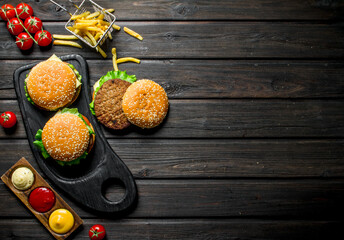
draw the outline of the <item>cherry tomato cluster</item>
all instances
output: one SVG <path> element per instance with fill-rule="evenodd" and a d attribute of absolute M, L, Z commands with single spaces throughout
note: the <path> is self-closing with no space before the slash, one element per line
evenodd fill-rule
<path fill-rule="evenodd" d="M 7 22 L 7 29 L 11 34 L 16 36 L 16 44 L 20 50 L 27 50 L 31 48 L 33 44 L 34 40 L 40 46 L 48 46 L 52 41 L 52 35 L 47 31 L 42 28 L 43 26 L 42 21 L 37 17 L 33 16 L 33 10 L 31 6 L 25 3 L 20 3 L 15 7 L 10 4 L 3 5 L 0 9 L 0 15 L 3 20 Z M 34 38 L 30 35 L 31 33 L 34 37 Z"/>

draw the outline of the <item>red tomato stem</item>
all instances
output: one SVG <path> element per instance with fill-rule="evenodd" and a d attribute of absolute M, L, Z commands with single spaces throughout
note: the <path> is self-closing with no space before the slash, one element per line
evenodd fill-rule
<path fill-rule="evenodd" d="M 20 24 L 28 34 L 30 37 L 35 43 L 36 44 L 38 45 L 37 41 L 33 38 L 29 32 L 21 22 L 19 21 Z M 15 9 L 14 8 L 17 18 L 20 19 L 18 13 L 17 15 L 17 10 Z"/>

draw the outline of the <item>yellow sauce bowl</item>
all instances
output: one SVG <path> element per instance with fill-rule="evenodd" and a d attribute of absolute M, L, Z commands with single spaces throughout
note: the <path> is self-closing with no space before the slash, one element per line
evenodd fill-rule
<path fill-rule="evenodd" d="M 52 230 L 57 233 L 62 234 L 66 233 L 71 230 L 71 229 L 74 225 L 74 218 L 73 216 L 68 210 L 64 209 L 57 209 L 50 215 L 49 220 L 49 225 Z"/>

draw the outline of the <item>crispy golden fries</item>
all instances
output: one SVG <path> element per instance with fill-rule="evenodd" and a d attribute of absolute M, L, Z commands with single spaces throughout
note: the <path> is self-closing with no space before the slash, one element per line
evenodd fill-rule
<path fill-rule="evenodd" d="M 100 46 L 106 38 L 112 39 L 111 31 L 115 30 L 120 31 L 121 27 L 106 21 L 104 18 L 106 14 L 105 11 L 111 13 L 115 11 L 114 9 L 103 9 L 92 13 L 88 11 L 78 15 L 71 16 L 71 20 L 73 20 L 73 26 L 68 26 L 67 29 L 80 37 L 90 45 L 92 46 L 105 58 L 107 57 L 106 53 L 100 48 Z M 76 40 L 77 38 L 73 36 L 69 35 L 61 35 L 55 34 L 54 38 L 62 40 L 55 40 L 53 45 L 65 45 L 77 47 L 82 48 L 78 43 L 70 41 L 63 41 L 66 40 Z M 134 62 L 139 64 L 140 60 L 132 57 L 128 57 L 117 59 L 116 48 L 112 49 L 114 71 L 118 71 L 118 64 L 126 62 Z M 128 34 L 140 40 L 144 40 L 142 36 L 136 32 L 124 26 L 124 31 Z"/>
<path fill-rule="evenodd" d="M 140 62 L 140 60 L 136 58 L 130 57 L 126 57 L 124 58 L 120 58 L 116 60 L 117 64 L 118 64 L 126 62 L 134 62 L 139 64 Z"/>
<path fill-rule="evenodd" d="M 72 16 L 70 20 L 74 20 L 73 26 L 66 27 L 71 31 L 87 41 L 91 46 L 96 46 L 99 40 L 103 37 L 112 39 L 111 29 L 107 30 L 111 24 L 104 19 L 105 15 L 104 9 L 99 11 L 91 13 L 87 12 L 77 15 Z M 102 55 L 103 57 L 106 56 L 105 52 L 101 49 L 96 48 Z M 114 9 L 107 9 L 106 11 L 110 12 L 114 12 Z M 102 45 L 103 39 L 100 44 Z M 106 36 L 103 35 L 106 33 Z"/>
<path fill-rule="evenodd" d="M 53 38 L 55 39 L 68 40 L 77 40 L 78 38 L 76 36 L 72 35 L 67 35 L 53 34 Z"/>
<path fill-rule="evenodd" d="M 54 40 L 53 45 L 63 45 L 75 47 L 79 48 L 83 48 L 82 47 L 81 45 L 77 43 L 72 41 L 58 40 Z"/>
<path fill-rule="evenodd" d="M 124 27 L 124 31 L 130 35 L 142 41 L 143 39 L 143 37 L 139 34 L 132 30 L 126 27 Z"/>
<path fill-rule="evenodd" d="M 117 71 L 118 71 L 117 60 L 116 48 L 112 48 L 112 52 L 113 58 L 112 56 L 114 70 Z"/>

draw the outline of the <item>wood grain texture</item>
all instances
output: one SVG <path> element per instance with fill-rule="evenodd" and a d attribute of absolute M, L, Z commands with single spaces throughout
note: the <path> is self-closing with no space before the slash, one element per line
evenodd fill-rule
<path fill-rule="evenodd" d="M 318 23 L 320 24 L 293 22 L 197 22 L 155 22 L 117 22 L 121 26 L 126 26 L 138 32 L 145 38 L 142 42 L 121 31 L 113 34 L 114 40 L 103 45 L 104 50 L 111 56 L 111 48 L 116 47 L 118 57 L 133 57 L 147 59 L 204 58 L 220 59 L 247 58 L 291 58 L 295 59 L 304 58 L 344 58 L 344 33 L 342 23 Z M 62 55 L 73 53 L 80 54 L 88 59 L 102 59 L 101 55 L 86 46 L 82 49 L 64 46 L 54 46 L 49 50 L 41 50 L 35 45 L 31 53 L 23 55 L 5 27 L 0 27 L 0 59 L 44 59 L 53 54 Z M 67 34 L 63 23 L 45 23 L 44 28 L 52 33 L 61 34 Z"/>
<path fill-rule="evenodd" d="M 342 222 L 338 221 L 311 221 L 289 220 L 268 220 L 250 219 L 246 220 L 236 219 L 147 219 L 124 219 L 122 220 L 111 220 L 113 221 L 102 220 L 101 223 L 106 228 L 107 234 L 107 239 L 118 239 L 120 237 L 124 239 L 140 239 L 161 240 L 162 236 L 166 239 L 183 239 L 187 240 L 200 239 L 215 239 L 219 240 L 230 239 L 251 239 L 280 240 L 287 240 L 291 239 L 298 240 L 321 240 L 329 238 L 334 239 L 339 239 L 343 238 L 342 227 Z M 10 240 L 14 238 L 19 240 L 23 240 L 30 236 L 35 239 L 40 240 L 44 240 L 49 239 L 49 234 L 41 230 L 41 226 L 30 219 L 16 219 L 6 220 L 0 219 L 0 233 L 3 240 Z M 86 219 L 83 229 L 73 239 L 89 240 L 87 230 L 94 224 L 95 220 L 90 220 Z M 17 226 L 20 225 L 20 230 Z"/>
<path fill-rule="evenodd" d="M 344 139 L 323 139 L 313 140 L 307 139 L 299 140 L 265 139 L 243 140 L 209 139 L 199 140 L 179 139 L 109 139 L 110 145 L 128 167 L 136 179 L 157 179 L 182 178 L 186 179 L 197 178 L 310 178 L 322 178 L 344 177 Z M 37 170 L 41 173 L 29 147 L 27 140 L 7 140 L 0 140 L 0 144 L 3 149 L 0 153 L 0 169 L 8 169 L 20 156 L 25 156 Z"/>
<path fill-rule="evenodd" d="M 291 0 L 287 1 L 281 0 L 235 0 L 233 1 L 219 0 L 215 2 L 204 0 L 200 0 L 196 1 L 192 0 L 181 1 L 165 0 L 148 1 L 140 0 L 119 0 L 114 2 L 110 0 L 97 0 L 97 3 L 104 8 L 116 8 L 115 16 L 120 20 L 246 20 L 250 19 L 293 20 L 322 20 L 340 18 L 343 14 L 344 3 L 339 0 L 326 1 L 316 0 Z M 24 2 L 31 4 L 37 16 L 45 20 L 54 21 L 67 21 L 70 16 L 48 1 L 40 1 L 24 0 Z M 66 1 L 58 1 L 72 12 L 76 10 L 74 7 Z M 19 0 L 12 0 L 11 3 L 19 3 Z M 80 3 L 80 1 L 75 2 Z"/>
<path fill-rule="evenodd" d="M 41 223 L 50 233 L 55 239 L 60 240 L 66 239 L 69 236 L 81 225 L 84 224 L 82 220 L 76 213 L 61 197 L 40 175 L 30 164 L 25 158 L 22 158 L 14 164 L 8 171 L 1 176 L 1 179 L 7 186 L 21 201 Z M 50 189 L 54 193 L 55 197 L 55 202 L 52 208 L 46 212 L 40 213 L 33 209 L 28 201 L 31 191 L 39 187 L 46 187 Z M 74 224 L 68 232 L 64 234 L 59 234 L 55 232 L 50 228 L 49 223 L 49 218 L 52 213 L 58 209 L 65 209 L 69 211 L 73 215 L 74 219 Z M 24 167 L 29 168 L 32 172 L 34 176 L 34 181 L 31 187 L 25 191 L 21 191 L 15 188 L 12 183 L 11 178 L 13 171 L 20 167 Z"/>
<path fill-rule="evenodd" d="M 344 74 L 344 62 L 322 61 L 281 60 L 273 61 L 267 60 L 263 61 L 255 60 L 176 60 L 144 60 L 139 64 L 128 63 L 119 65 L 120 70 L 126 70 L 130 74 L 135 74 L 138 79 L 142 79 L 146 78 L 154 80 L 163 86 L 168 93 L 169 99 L 198 98 L 307 98 L 325 98 L 344 97 L 344 81 L 341 79 Z M 3 75 L 0 79 L 0 99 L 12 99 L 16 98 L 13 88 L 13 73 L 15 69 L 23 65 L 31 63 L 36 60 L 21 61 L 13 60 L 4 60 L 0 66 L 0 71 Z M 105 61 L 90 60 L 88 61 L 91 83 L 92 85 L 103 75 L 112 69 L 112 62 L 110 59 Z"/>
<path fill-rule="evenodd" d="M 277 179 L 273 180 L 265 179 L 235 179 L 211 180 L 205 179 L 199 180 L 195 179 L 167 180 L 137 180 L 138 194 L 138 203 L 134 211 L 125 216 L 132 218 L 179 218 L 231 217 L 242 218 L 247 217 L 282 218 L 312 220 L 341 220 L 344 213 L 343 200 L 344 202 L 344 179 L 330 179 L 326 180 L 316 179 Z M 10 192 L 4 184 L 0 184 L 0 216 L 5 216 L 9 218 L 31 216 L 25 208 Z M 100 217 L 82 209 L 80 205 L 74 202 L 68 201 L 71 207 L 83 218 L 93 218 Z M 110 199 L 118 197 L 118 190 L 110 188 L 105 196 Z M 66 200 L 70 200 L 65 195 L 61 194 Z M 113 219 L 119 216 L 113 215 Z"/>
<path fill-rule="evenodd" d="M 165 121 L 159 127 L 148 130 L 143 130 L 135 126 L 131 126 L 125 130 L 119 132 L 113 131 L 103 128 L 105 136 L 109 138 L 230 138 L 257 137 L 261 138 L 270 137 L 343 137 L 344 133 L 344 117 L 342 113 L 344 110 L 344 103 L 340 100 L 277 100 L 273 101 L 267 100 L 170 100 L 170 109 Z M 19 120 L 17 126 L 11 130 L 0 129 L 0 138 L 26 138 L 26 133 L 22 122 L 20 118 L 20 113 L 17 101 L 13 100 L 0 100 L 0 112 L 10 109 L 18 116 Z"/>

